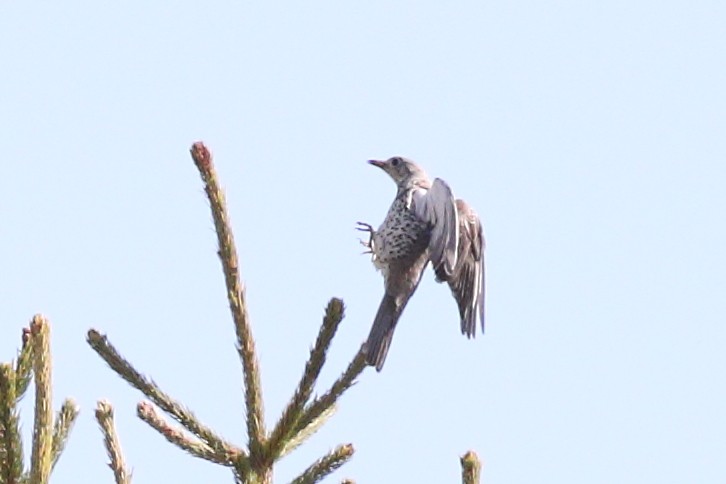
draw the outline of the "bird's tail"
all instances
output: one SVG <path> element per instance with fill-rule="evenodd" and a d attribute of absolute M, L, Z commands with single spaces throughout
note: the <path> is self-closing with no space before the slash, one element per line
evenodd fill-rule
<path fill-rule="evenodd" d="M 376 315 L 366 344 L 367 348 L 367 364 L 371 366 L 375 366 L 377 371 L 381 372 L 394 334 L 395 327 L 402 312 L 404 305 L 396 304 L 395 298 L 389 294 L 385 294 Z"/>

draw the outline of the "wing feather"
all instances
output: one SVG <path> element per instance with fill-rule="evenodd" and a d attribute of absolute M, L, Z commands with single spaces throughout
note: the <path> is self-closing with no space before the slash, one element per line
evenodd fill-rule
<path fill-rule="evenodd" d="M 420 188 L 413 191 L 411 198 L 411 208 L 418 217 L 428 223 L 431 228 L 431 234 L 429 244 L 429 257 L 436 272 L 448 277 L 452 275 L 457 262 L 457 245 L 459 237 L 459 221 L 454 197 L 450 188 L 447 183 L 437 177 L 429 189 Z"/>
<path fill-rule="evenodd" d="M 485 271 L 484 256 L 485 242 L 481 223 L 478 216 L 472 208 L 462 200 L 456 200 L 459 225 L 458 256 L 456 265 L 452 274 L 448 276 L 442 271 L 437 271 L 437 279 L 447 281 L 458 306 L 461 319 L 461 332 L 470 338 L 476 335 L 477 318 L 479 319 L 483 333 L 485 326 L 484 307 L 485 297 Z"/>

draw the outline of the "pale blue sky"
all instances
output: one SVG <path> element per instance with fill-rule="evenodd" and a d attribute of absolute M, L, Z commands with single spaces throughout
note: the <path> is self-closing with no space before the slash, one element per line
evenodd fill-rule
<path fill-rule="evenodd" d="M 726 5 L 723 1 L 377 2 L 188 2 L 151 6 L 147 2 L 34 4 L 27 2 L 0 6 L 0 137 L 4 151 L 0 193 L 0 360 L 13 358 L 21 327 L 38 311 L 52 318 L 56 407 L 64 396 L 73 396 L 83 409 L 67 449 L 54 474 L 56 483 L 113 482 L 92 412 L 97 398 L 109 398 L 116 407 L 120 436 L 137 484 L 164 482 L 231 482 L 229 471 L 182 454 L 134 416 L 139 394 L 113 374 L 83 341 L 89 326 L 106 333 L 124 355 L 233 442 L 245 442 L 240 375 L 209 210 L 187 148 L 201 138 L 213 151 L 229 200 L 262 368 L 268 420 L 276 418 L 296 383 L 328 298 L 342 296 L 348 311 L 321 381 L 330 382 L 364 340 L 382 293 L 382 280 L 357 243 L 356 220 L 380 223 L 396 189 L 390 180 L 364 160 L 401 154 L 419 161 L 432 176 L 442 177 L 481 214 L 487 236 L 488 334 L 471 342 L 460 336 L 454 301 L 429 273 L 402 318 L 384 372 L 366 372 L 323 432 L 279 465 L 276 482 L 284 482 L 338 443 L 354 442 L 358 453 L 330 482 L 350 476 L 360 483 L 415 482 L 459 482 L 458 456 L 473 447 L 485 461 L 485 483 L 713 483 L 726 481 L 726 194 Z M 26 431 L 30 428 L 29 399 L 22 413 Z"/>

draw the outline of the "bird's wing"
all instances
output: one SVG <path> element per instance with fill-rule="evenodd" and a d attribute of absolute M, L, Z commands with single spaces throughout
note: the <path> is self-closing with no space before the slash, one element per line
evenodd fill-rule
<path fill-rule="evenodd" d="M 451 277 L 446 278 L 444 274 L 437 272 L 437 278 L 447 281 L 458 306 L 461 319 L 461 332 L 469 337 L 474 337 L 476 333 L 476 323 L 479 318 L 483 333 L 485 325 L 484 311 L 485 291 L 485 270 L 484 257 L 485 241 L 480 220 L 475 211 L 462 200 L 456 200 L 459 224 L 458 258 L 456 266 Z"/>
<path fill-rule="evenodd" d="M 459 238 L 459 225 L 455 200 L 451 190 L 447 183 L 437 177 L 429 189 L 420 188 L 413 191 L 411 197 L 411 208 L 417 217 L 429 224 L 431 228 L 431 235 L 429 243 L 429 257 L 435 270 L 448 277 L 452 274 L 457 262 L 457 242 Z"/>

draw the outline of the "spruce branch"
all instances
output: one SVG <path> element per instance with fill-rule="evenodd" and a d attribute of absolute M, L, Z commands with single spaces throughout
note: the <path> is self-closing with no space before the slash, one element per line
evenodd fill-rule
<path fill-rule="evenodd" d="M 106 401 L 102 400 L 97 402 L 97 406 L 95 412 L 95 416 L 103 435 L 105 447 L 110 460 L 109 466 L 113 473 L 116 484 L 131 484 L 131 474 L 127 469 L 114 423 L 114 415 L 112 405 Z"/>
<path fill-rule="evenodd" d="M 35 315 L 30 325 L 31 333 L 30 343 L 33 347 L 33 369 L 35 384 L 35 408 L 30 479 L 33 484 L 44 484 L 48 482 L 52 465 L 52 428 L 53 422 L 51 384 L 50 328 L 46 318 L 41 315 Z"/>
<path fill-rule="evenodd" d="M 363 344 L 347 368 L 333 384 L 329 390 L 321 396 L 314 399 L 306 408 L 297 424 L 297 429 L 300 430 L 308 426 L 330 408 L 334 406 L 339 397 L 355 383 L 355 379 L 359 376 L 366 367 L 366 356 L 365 347 Z"/>
<path fill-rule="evenodd" d="M 280 452 L 278 459 L 283 457 L 293 451 L 319 430 L 330 418 L 337 410 L 335 404 L 326 409 L 314 420 L 310 422 L 307 426 L 300 429 L 291 437 L 285 442 Z"/>
<path fill-rule="evenodd" d="M 462 484 L 479 484 L 480 480 L 481 467 L 481 463 L 476 453 L 470 450 L 463 455 L 460 459 L 462 470 Z"/>
<path fill-rule="evenodd" d="M 15 365 L 16 379 L 16 389 L 15 391 L 18 399 L 21 399 L 24 395 L 29 385 L 32 378 L 32 367 L 33 363 L 32 356 L 32 346 L 29 342 L 30 332 L 29 328 L 23 328 L 22 347 Z"/>
<path fill-rule="evenodd" d="M 354 449 L 352 444 L 346 444 L 337 447 L 329 453 L 309 466 L 302 474 L 292 481 L 292 484 L 313 484 L 319 482 L 324 478 L 348 461 L 353 455 Z"/>
<path fill-rule="evenodd" d="M 67 442 L 68 437 L 72 429 L 78 415 L 79 409 L 76 403 L 71 399 L 66 399 L 62 405 L 55 420 L 53 432 L 52 447 L 52 464 L 51 468 L 54 468 Z"/>
<path fill-rule="evenodd" d="M 310 426 L 299 429 L 296 425 L 302 414 L 305 406 L 309 400 L 321 370 L 326 360 L 326 353 L 337 330 L 344 316 L 344 305 L 341 299 L 334 298 L 328 303 L 320 330 L 305 367 L 304 373 L 292 398 L 283 412 L 281 418 L 272 432 L 268 442 L 267 459 L 272 462 L 281 456 L 283 448 L 286 448 L 287 452 L 300 445 L 304 439 L 296 439 L 295 445 L 289 445 L 291 438 L 304 433 L 306 437 L 312 434 L 327 419 L 317 419 L 319 425 L 311 432 L 302 432 Z"/>
<path fill-rule="evenodd" d="M 174 400 L 160 389 L 156 383 L 140 374 L 132 365 L 121 356 L 105 335 L 101 335 L 98 331 L 92 329 L 87 332 L 87 342 L 112 369 L 135 388 L 145 394 L 150 400 L 182 425 L 190 432 L 197 437 L 215 452 L 221 453 L 231 446 L 209 428 L 203 425 L 193 413 Z"/>
<path fill-rule="evenodd" d="M 23 450 L 19 427 L 19 420 L 16 407 L 18 399 L 16 392 L 17 387 L 16 380 L 16 374 L 11 364 L 3 363 L 0 367 L 0 483 L 15 483 L 19 481 L 23 473 Z"/>
<path fill-rule="evenodd" d="M 137 371 L 111 344 L 106 336 L 93 329 L 86 334 L 88 343 L 114 371 L 149 398 L 151 402 L 141 402 L 137 407 L 138 416 L 173 444 L 196 457 L 232 468 L 236 482 L 248 484 L 269 484 L 272 479 L 273 465 L 284 455 L 298 446 L 321 427 L 335 411 L 338 398 L 353 385 L 356 379 L 366 367 L 365 346 L 361 347 L 346 369 L 326 392 L 319 396 L 311 399 L 330 345 L 344 316 L 344 306 L 342 300 L 335 298 L 328 303 L 323 321 L 296 389 L 276 425 L 269 434 L 265 428 L 259 366 L 245 298 L 245 287 L 240 276 L 239 261 L 229 220 L 224 194 L 219 183 L 210 152 L 200 141 L 192 145 L 190 152 L 204 184 L 204 188 L 209 201 L 218 241 L 218 251 L 224 275 L 228 301 L 234 324 L 238 352 L 243 368 L 248 448 L 244 450 L 230 445 L 205 426 L 187 409 L 162 391 L 154 382 Z M 317 482 L 347 461 L 353 455 L 353 447 L 349 444 L 337 448 L 310 466 L 295 482 L 300 483 Z M 103 424 L 103 406 L 99 402 L 98 418 L 105 435 L 112 468 L 118 467 L 115 463 L 122 462 L 112 423 L 106 414 L 107 425 Z M 183 429 L 171 424 L 157 409 L 163 410 L 182 425 Z"/>
<path fill-rule="evenodd" d="M 262 462 L 266 438 L 259 366 L 250 326 L 245 297 L 245 289 L 240 277 L 238 257 L 226 207 L 225 196 L 219 184 L 214 167 L 211 153 L 202 142 L 195 142 L 190 150 L 191 155 L 204 183 L 205 192 L 209 200 L 219 246 L 218 254 L 222 263 L 230 309 L 232 314 L 238 343 L 238 352 L 242 361 L 244 373 L 245 399 L 247 414 L 247 427 L 250 453 L 253 463 Z"/>
<path fill-rule="evenodd" d="M 240 457 L 245 458 L 244 453 L 239 449 L 232 447 L 227 448 L 222 452 L 217 452 L 204 443 L 187 435 L 181 430 L 173 427 L 158 413 L 150 401 L 140 402 L 137 406 L 137 415 L 145 422 L 160 433 L 168 441 L 174 444 L 178 447 L 196 457 L 229 467 L 233 467 L 239 461 Z"/>

